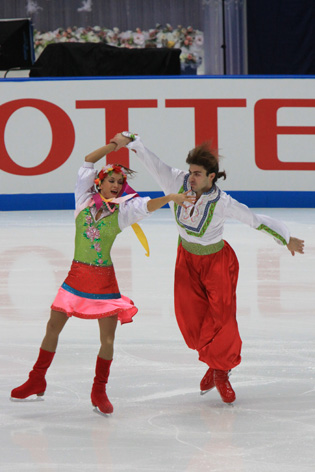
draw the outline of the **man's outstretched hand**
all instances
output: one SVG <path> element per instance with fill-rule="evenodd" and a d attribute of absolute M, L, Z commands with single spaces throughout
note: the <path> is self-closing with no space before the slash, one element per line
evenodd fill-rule
<path fill-rule="evenodd" d="M 291 253 L 293 257 L 295 254 L 295 252 L 302 254 L 304 254 L 304 241 L 294 237 L 290 237 L 290 240 L 287 246 L 288 249 Z"/>

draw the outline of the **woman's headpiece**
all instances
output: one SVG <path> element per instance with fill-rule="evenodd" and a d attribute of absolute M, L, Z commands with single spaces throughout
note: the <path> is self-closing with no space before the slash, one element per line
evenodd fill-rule
<path fill-rule="evenodd" d="M 109 176 L 114 172 L 119 174 L 120 173 L 122 174 L 124 182 L 126 181 L 127 177 L 125 170 L 122 166 L 114 164 L 108 164 L 102 168 L 98 174 L 97 178 L 93 182 L 98 186 L 99 186 L 107 175 L 109 175 Z"/>

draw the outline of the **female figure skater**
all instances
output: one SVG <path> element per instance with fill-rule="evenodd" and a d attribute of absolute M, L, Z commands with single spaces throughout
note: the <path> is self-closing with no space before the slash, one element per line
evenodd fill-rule
<path fill-rule="evenodd" d="M 95 376 L 91 394 L 91 400 L 94 407 L 104 414 L 113 413 L 113 407 L 106 394 L 106 384 L 108 380 L 113 354 L 115 332 L 118 319 L 122 324 L 130 322 L 138 310 L 130 299 L 120 294 L 111 258 L 110 251 L 116 237 L 122 230 L 140 220 L 172 200 L 179 206 L 185 202 L 193 202 L 195 198 L 184 194 L 174 194 L 154 199 L 137 197 L 132 199 L 135 194 L 119 198 L 127 186 L 127 174 L 133 172 L 117 164 L 104 166 L 97 176 L 93 165 L 112 151 L 116 151 L 134 139 L 132 133 L 124 132 L 116 135 L 112 142 L 94 151 L 85 157 L 85 163 L 79 170 L 75 191 L 76 213 L 76 225 L 74 259 L 67 277 L 61 286 L 52 304 L 50 317 L 37 360 L 24 384 L 12 390 L 10 399 L 25 399 L 31 395 L 43 396 L 46 389 L 45 375 L 54 358 L 59 336 L 70 316 L 88 319 L 98 319 L 101 344 L 96 363 Z"/>
<path fill-rule="evenodd" d="M 223 401 L 230 404 L 237 398 L 229 380 L 229 372 L 241 362 L 241 342 L 236 317 L 236 290 L 239 266 L 237 258 L 232 248 L 223 238 L 224 221 L 228 218 L 233 218 L 273 237 L 276 242 L 288 248 L 293 256 L 296 252 L 303 254 L 304 241 L 290 236 L 290 232 L 284 223 L 267 216 L 254 214 L 248 207 L 240 203 L 218 188 L 216 184 L 217 179 L 226 177 L 225 171 L 220 172 L 217 153 L 213 151 L 205 144 L 197 147 L 189 152 L 186 162 L 189 166 L 189 172 L 170 167 L 145 147 L 138 135 L 127 147 L 134 151 L 145 167 L 158 183 L 165 194 L 176 192 L 180 194 L 195 196 L 196 200 L 180 207 L 175 201 L 170 203 L 179 233 L 179 243 L 175 271 L 175 313 L 179 327 L 188 347 L 198 351 L 200 360 L 208 365 L 208 369 L 200 384 L 201 395 L 216 387 Z"/>

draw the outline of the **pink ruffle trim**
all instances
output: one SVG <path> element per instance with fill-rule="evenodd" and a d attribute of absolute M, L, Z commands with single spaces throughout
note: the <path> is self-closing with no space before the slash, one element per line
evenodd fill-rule
<path fill-rule="evenodd" d="M 120 299 L 112 299 L 104 300 L 83 298 L 68 292 L 60 287 L 56 297 L 51 306 L 51 309 L 57 311 L 65 313 L 69 317 L 73 316 L 84 319 L 98 319 L 116 315 L 121 324 L 132 322 L 132 318 L 138 311 L 138 309 L 129 298 L 122 295 Z"/>

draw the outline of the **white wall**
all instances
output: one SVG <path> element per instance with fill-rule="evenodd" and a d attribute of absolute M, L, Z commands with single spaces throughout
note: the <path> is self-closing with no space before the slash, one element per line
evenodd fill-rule
<path fill-rule="evenodd" d="M 224 156 L 221 161 L 221 168 L 226 170 L 229 178 L 220 184 L 222 189 L 248 191 L 314 191 L 315 163 L 315 115 L 314 78 L 219 78 L 198 76 L 194 78 L 180 78 L 66 79 L 53 80 L 27 79 L 0 79 L 1 112 L 0 117 L 0 194 L 73 193 L 76 173 L 86 154 L 110 139 L 112 134 L 123 130 L 128 126 L 130 130 L 139 134 L 147 146 L 172 166 L 186 168 L 185 160 L 189 149 L 195 146 L 195 139 L 218 139 L 220 154 Z M 138 191 L 148 191 L 159 190 L 152 178 L 143 170 L 132 153 L 130 157 L 130 166 L 139 172 L 132 185 Z M 62 157 L 66 162 L 46 174 L 33 169 L 45 160 L 51 150 L 53 154 L 50 159 L 51 166 Z M 153 106 L 142 108 L 123 108 L 121 100 L 152 100 Z M 178 109 L 167 105 L 169 100 L 189 100 L 198 100 Z M 112 110 L 105 113 L 100 100 L 111 100 Z M 91 100 L 101 108 L 82 108 L 82 102 Z M 267 170 L 259 167 L 265 154 Z M 213 100 L 220 100 L 216 114 Z M 276 104 L 279 108 L 276 113 L 271 110 Z M 50 123 L 51 116 L 55 123 L 52 130 Z M 64 128 L 63 119 L 68 122 L 68 129 Z M 217 138 L 214 133 L 217 115 Z M 196 113 L 193 107 L 197 102 L 199 107 Z M 119 160 L 118 153 L 112 157 L 115 161 Z M 75 137 L 71 142 L 71 126 Z M 272 142 L 276 142 L 276 152 L 272 148 Z M 38 175 L 17 175 L 32 172 Z M 274 117 L 275 122 L 273 129 L 271 121 Z M 52 110 L 45 113 L 48 106 Z"/>

